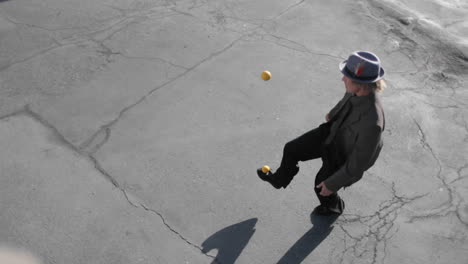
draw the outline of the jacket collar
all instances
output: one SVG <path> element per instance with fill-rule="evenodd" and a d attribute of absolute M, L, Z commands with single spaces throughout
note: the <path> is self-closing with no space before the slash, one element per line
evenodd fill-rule
<path fill-rule="evenodd" d="M 373 92 L 372 92 L 365 96 L 358 96 L 352 95 L 349 100 L 352 105 L 353 109 L 362 113 L 366 112 L 371 106 L 375 104 L 376 99 L 377 95 Z"/>

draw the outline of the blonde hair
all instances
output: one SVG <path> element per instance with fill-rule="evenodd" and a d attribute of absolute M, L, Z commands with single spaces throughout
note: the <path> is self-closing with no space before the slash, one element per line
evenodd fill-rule
<path fill-rule="evenodd" d="M 371 90 L 375 92 L 383 92 L 383 90 L 387 87 L 386 82 L 382 79 L 376 82 L 372 83 L 358 83 L 353 81 L 353 83 L 357 86 L 362 88 L 366 90 Z"/>

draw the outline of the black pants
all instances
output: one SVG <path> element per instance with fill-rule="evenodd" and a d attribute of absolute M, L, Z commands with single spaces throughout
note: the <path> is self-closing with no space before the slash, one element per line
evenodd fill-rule
<path fill-rule="evenodd" d="M 305 161 L 320 158 L 322 159 L 322 166 L 316 176 L 314 190 L 321 204 L 328 207 L 336 207 L 337 203 L 339 202 L 340 198 L 336 192 L 328 196 L 324 196 L 320 195 L 321 188 L 317 188 L 315 187 L 334 173 L 338 169 L 341 164 L 336 164 L 336 159 L 332 158 L 333 153 L 328 146 L 323 145 L 329 133 L 331 123 L 324 123 L 318 127 L 291 141 L 287 143 L 284 147 L 282 160 L 280 166 L 274 174 L 274 178 L 279 180 L 280 183 L 285 187 L 290 183 L 299 170 L 298 163 L 300 161 Z"/>

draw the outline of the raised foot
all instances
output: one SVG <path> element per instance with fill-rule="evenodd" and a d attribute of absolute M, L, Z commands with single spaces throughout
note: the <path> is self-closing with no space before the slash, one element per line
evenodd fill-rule
<path fill-rule="evenodd" d="M 261 168 L 257 169 L 257 174 L 259 177 L 261 179 L 270 183 L 274 188 L 279 189 L 283 186 L 275 180 L 273 175 L 270 170 L 268 166 L 264 166 Z M 265 169 L 265 167 L 268 167 L 268 170 Z M 267 172 L 264 172 L 265 171 Z"/>

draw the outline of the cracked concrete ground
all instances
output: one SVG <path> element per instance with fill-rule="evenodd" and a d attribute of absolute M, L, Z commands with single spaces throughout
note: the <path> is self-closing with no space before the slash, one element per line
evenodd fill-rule
<path fill-rule="evenodd" d="M 46 263 L 435 263 L 466 263 L 468 228 L 468 166 L 467 49 L 450 32 L 443 32 L 391 1 L 362 0 L 358 1 L 223 1 L 205 0 L 129 1 L 42 1 L 11 0 L 0 3 L 0 245 L 27 250 Z M 254 170 L 262 164 L 278 167 L 284 143 L 320 124 L 328 111 L 341 97 L 344 91 L 337 65 L 353 50 L 372 50 L 382 58 L 389 86 L 382 94 L 386 115 L 385 146 L 379 160 L 360 182 L 341 192 L 346 201 L 346 212 L 337 219 L 315 219 L 309 215 L 317 203 L 313 189 L 314 176 L 320 165 L 319 161 L 301 163 L 301 171 L 288 189 L 278 191 L 258 180 Z M 273 77 L 268 83 L 258 77 L 263 70 L 271 70 Z"/>

